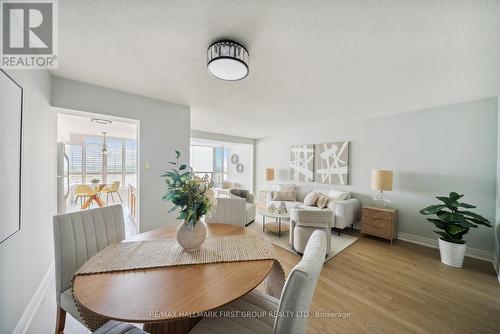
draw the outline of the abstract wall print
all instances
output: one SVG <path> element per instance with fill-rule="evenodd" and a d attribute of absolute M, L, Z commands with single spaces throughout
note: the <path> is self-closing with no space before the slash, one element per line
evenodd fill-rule
<path fill-rule="evenodd" d="M 316 182 L 339 185 L 348 185 L 349 163 L 349 144 L 348 140 L 343 142 L 338 142 L 317 144 L 315 150 Z"/>
<path fill-rule="evenodd" d="M 0 243 L 7 239 L 21 228 L 21 151 L 22 129 L 22 112 L 23 90 L 17 83 L 2 70 L 0 68 L 0 174 L 2 177 L 2 191 L 0 194 Z"/>
<path fill-rule="evenodd" d="M 290 179 L 291 181 L 295 181 L 312 182 L 314 177 L 314 145 L 298 145 L 290 147 L 290 165 L 289 163 Z"/>

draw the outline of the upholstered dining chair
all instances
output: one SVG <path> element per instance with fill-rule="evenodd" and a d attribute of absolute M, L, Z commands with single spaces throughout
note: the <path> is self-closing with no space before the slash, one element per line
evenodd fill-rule
<path fill-rule="evenodd" d="M 135 326 L 131 324 L 119 322 L 118 321 L 110 320 L 98 329 L 92 333 L 95 334 L 148 334 L 148 333 Z"/>
<path fill-rule="evenodd" d="M 111 185 L 107 185 L 103 188 L 101 192 L 105 194 L 106 194 L 106 206 L 108 203 L 110 193 L 113 201 L 113 203 L 115 203 L 115 199 L 113 195 L 113 194 L 117 194 L 119 199 L 122 204 L 123 202 L 121 196 L 119 192 L 119 188 L 121 183 L 120 181 L 113 181 Z"/>
<path fill-rule="evenodd" d="M 84 184 L 79 184 L 75 186 L 74 193 L 74 203 L 77 203 L 79 199 L 80 201 L 80 206 L 82 206 L 83 205 L 83 201 L 90 197 L 94 190 L 93 189 L 90 185 Z"/>
<path fill-rule="evenodd" d="M 217 202 L 216 206 L 211 213 L 210 217 L 206 217 L 206 223 L 217 223 L 237 225 L 245 228 L 246 222 L 246 200 L 242 198 L 217 198 Z"/>
<path fill-rule="evenodd" d="M 307 324 L 307 319 L 304 315 L 309 309 L 317 282 L 321 271 L 326 253 L 326 237 L 324 231 L 316 230 L 312 234 L 308 242 L 302 259 L 291 271 L 286 281 L 280 300 L 264 294 L 255 290 L 230 303 L 211 311 L 217 316 L 202 319 L 190 332 L 190 334 L 242 333 L 277 334 L 304 334 Z M 262 317 L 235 316 L 223 317 L 228 313 L 246 312 L 248 311 L 263 314 Z"/>
<path fill-rule="evenodd" d="M 74 301 L 71 286 L 71 281 L 74 274 L 87 260 L 110 244 L 122 241 L 125 237 L 125 232 L 123 212 L 121 205 L 114 205 L 105 207 L 74 212 L 57 215 L 53 217 L 53 231 L 54 235 L 56 295 L 57 307 L 56 334 L 63 333 L 66 316 L 66 312 L 70 313 L 74 318 L 83 323 Z"/>

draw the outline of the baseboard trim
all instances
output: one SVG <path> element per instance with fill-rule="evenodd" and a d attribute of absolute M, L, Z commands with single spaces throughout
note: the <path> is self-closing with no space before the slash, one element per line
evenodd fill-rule
<path fill-rule="evenodd" d="M 397 235 L 398 239 L 417 244 L 433 248 L 439 248 L 438 239 L 432 239 L 400 232 L 398 232 Z M 493 254 L 489 252 L 473 248 L 467 246 L 466 251 L 466 256 L 486 261 L 493 263 Z"/>
<path fill-rule="evenodd" d="M 500 285 L 500 273 L 499 260 L 495 252 L 493 255 L 493 264 L 495 271 L 496 275 L 497 273 L 499 283 Z"/>
<path fill-rule="evenodd" d="M 50 283 L 53 279 L 55 274 L 55 265 L 53 261 L 48 270 L 30 301 L 12 334 L 25 334 L 27 331 L 35 314 L 36 314 L 39 307 L 49 287 Z"/>

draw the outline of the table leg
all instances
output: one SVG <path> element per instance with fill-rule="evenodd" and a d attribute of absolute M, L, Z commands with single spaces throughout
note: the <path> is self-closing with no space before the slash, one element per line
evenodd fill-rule
<path fill-rule="evenodd" d="M 92 201 L 92 197 L 89 197 L 89 198 L 85 200 L 85 201 L 81 207 L 81 209 L 86 209 L 91 205 Z"/>
<path fill-rule="evenodd" d="M 188 334 L 191 329 L 202 319 L 198 317 L 194 317 L 192 318 L 188 318 L 158 323 L 147 323 L 143 325 L 143 330 L 151 334 Z"/>
<path fill-rule="evenodd" d="M 265 232 L 265 216 L 261 216 L 263 217 L 263 220 L 262 231 Z"/>
<path fill-rule="evenodd" d="M 101 207 L 105 206 L 105 204 L 103 200 L 102 201 L 98 195 L 96 195 L 95 198 L 95 200 L 99 207 Z"/>
<path fill-rule="evenodd" d="M 281 237 L 281 218 L 278 218 L 278 236 Z"/>

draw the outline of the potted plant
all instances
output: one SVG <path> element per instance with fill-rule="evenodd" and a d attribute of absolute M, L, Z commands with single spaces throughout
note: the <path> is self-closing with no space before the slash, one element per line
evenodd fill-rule
<path fill-rule="evenodd" d="M 174 206 L 170 209 L 170 212 L 180 209 L 178 218 L 183 222 L 178 226 L 176 236 L 177 241 L 182 248 L 186 251 L 193 251 L 199 248 L 205 240 L 207 231 L 205 223 L 201 221 L 202 217 L 211 211 L 215 204 L 214 194 L 212 189 L 213 185 L 208 179 L 208 177 L 200 178 L 194 174 L 191 167 L 185 164 L 180 164 L 179 159 L 181 155 L 179 151 L 175 151 L 177 160 L 169 163 L 174 166 L 171 170 L 162 175 L 165 179 L 167 190 L 163 198 L 163 200 L 172 202 Z"/>
<path fill-rule="evenodd" d="M 97 186 L 99 184 L 100 180 L 95 178 L 90 181 L 94 186 Z"/>
<path fill-rule="evenodd" d="M 435 215 L 435 218 L 427 218 L 427 220 L 435 225 L 439 230 L 434 232 L 440 235 L 439 242 L 439 246 L 441 258 L 441 262 L 447 265 L 455 267 L 462 267 L 466 247 L 466 243 L 462 236 L 468 233 L 470 228 L 476 228 L 480 225 L 491 227 L 489 220 L 476 213 L 462 209 L 475 209 L 477 206 L 457 201 L 464 196 L 452 191 L 448 197 L 439 196 L 435 197 L 444 204 L 437 204 L 429 206 L 419 211 L 422 215 L 429 216 Z"/>

